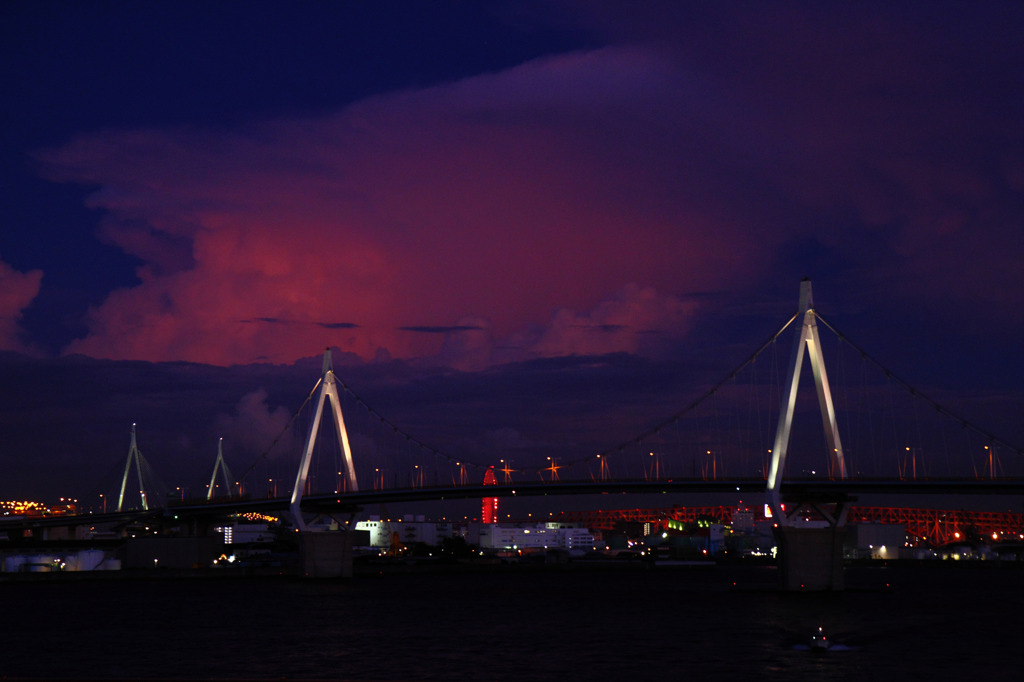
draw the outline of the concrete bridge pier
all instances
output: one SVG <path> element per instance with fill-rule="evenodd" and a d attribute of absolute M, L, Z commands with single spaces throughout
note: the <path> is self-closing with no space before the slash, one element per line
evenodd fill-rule
<path fill-rule="evenodd" d="M 781 588 L 786 591 L 840 591 L 844 589 L 843 561 L 843 548 L 846 526 L 804 527 L 778 525 L 774 530 L 778 551 L 777 560 L 780 574 Z"/>
<path fill-rule="evenodd" d="M 780 505 L 773 530 L 777 545 L 777 559 L 780 575 L 781 589 L 789 591 L 839 591 L 844 589 L 843 564 L 843 551 L 849 506 L 853 499 L 847 495 L 805 495 L 790 497 L 784 505 Z"/>
<path fill-rule="evenodd" d="M 353 577 L 353 533 L 343 529 L 335 531 L 303 531 L 299 533 L 300 572 L 303 577 L 318 578 Z"/>

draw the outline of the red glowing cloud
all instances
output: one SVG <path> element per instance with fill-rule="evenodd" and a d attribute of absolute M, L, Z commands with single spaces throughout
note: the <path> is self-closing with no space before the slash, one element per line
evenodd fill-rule
<path fill-rule="evenodd" d="M 108 133 L 81 138 L 67 147 L 41 155 L 53 178 L 100 183 L 90 203 L 109 212 L 103 235 L 145 261 L 138 286 L 115 292 L 90 314 L 90 333 L 67 350 L 95 356 L 157 360 L 182 359 L 222 364 L 262 358 L 286 362 L 330 343 L 369 359 L 381 351 L 399 357 L 437 354 L 445 336 L 418 332 L 421 326 L 450 326 L 467 316 L 482 319 L 493 339 L 504 339 L 549 321 L 557 309 L 598 310 L 602 325 L 640 325 L 630 332 L 603 334 L 598 342 L 567 333 L 566 313 L 555 314 L 555 326 L 536 343 L 540 352 L 638 349 L 632 334 L 651 333 L 650 324 L 685 326 L 687 310 L 655 292 L 688 290 L 714 272 L 733 272 L 748 259 L 736 229 L 671 201 L 662 172 L 633 158 L 634 145 L 651 146 L 658 133 L 622 137 L 638 123 L 623 108 L 640 98 L 661 106 L 671 78 L 652 56 L 608 51 L 531 63 L 510 72 L 367 101 L 325 118 L 259 124 L 241 133 L 150 132 Z"/>
<path fill-rule="evenodd" d="M 503 72 L 364 100 L 331 115 L 256 123 L 237 130 L 160 130 L 95 133 L 37 155 L 50 179 L 99 185 L 90 205 L 107 212 L 102 236 L 142 260 L 138 286 L 115 291 L 89 314 L 89 334 L 66 349 L 98 357 L 231 363 L 264 359 L 283 363 L 332 345 L 366 358 L 426 358 L 468 369 L 520 358 L 620 351 L 653 355 L 686 332 L 697 309 L 687 293 L 748 289 L 769 277 L 795 281 L 808 272 L 791 249 L 809 241 L 846 263 L 859 289 L 893 290 L 909 302 L 976 312 L 976 301 L 987 301 L 986 320 L 1024 307 L 1020 237 L 1020 133 L 1001 112 L 941 99 L 957 82 L 920 85 L 920 73 L 939 38 L 928 33 L 919 41 L 858 27 L 871 49 L 847 46 L 845 24 L 819 25 L 805 54 L 788 31 L 750 31 L 762 42 L 744 43 L 745 33 L 723 34 L 720 61 L 703 61 L 679 46 L 617 47 L 532 61 Z M 958 138 L 977 121 L 994 121 L 996 145 Z M 925 118 L 912 103 L 923 96 L 936 101 Z M 776 59 L 748 62 L 760 50 Z"/>
<path fill-rule="evenodd" d="M 19 272 L 3 261 L 0 261 L 0 350 L 12 350 L 24 352 L 29 349 L 21 338 L 21 328 L 19 322 L 23 312 L 38 294 L 43 276 L 42 271 L 36 270 L 25 273 Z"/>

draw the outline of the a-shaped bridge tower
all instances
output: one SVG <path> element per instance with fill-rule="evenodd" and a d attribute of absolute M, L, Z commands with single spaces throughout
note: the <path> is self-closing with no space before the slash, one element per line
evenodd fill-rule
<path fill-rule="evenodd" d="M 350 492 L 357 492 L 358 488 L 351 450 L 341 408 L 329 347 L 324 353 L 322 376 L 314 390 L 317 391 L 317 401 L 314 416 L 307 434 L 304 448 L 290 502 L 290 512 L 297 529 L 304 531 L 308 530 L 301 511 L 301 501 L 306 484 L 313 450 L 323 414 L 325 401 L 330 400 L 330 407 L 345 462 Z"/>
<path fill-rule="evenodd" d="M 123 506 L 127 484 L 132 464 L 134 461 L 136 470 L 138 482 L 138 487 L 142 509 L 148 511 L 149 507 L 143 479 L 143 464 L 144 460 L 137 445 L 136 434 L 136 426 L 133 422 L 131 429 L 131 438 L 130 447 L 126 463 L 118 500 L 117 511 L 121 512 Z"/>
<path fill-rule="evenodd" d="M 827 445 L 830 478 L 846 478 L 847 472 L 833 403 L 822 353 L 810 279 L 801 281 L 799 309 L 794 319 L 801 319 L 801 327 L 794 344 L 788 375 L 788 394 L 778 423 L 767 484 L 767 500 L 777 524 L 775 530 L 780 554 L 779 559 L 784 589 L 842 589 L 842 543 L 848 509 L 846 499 L 804 493 L 798 497 L 783 498 L 781 487 L 784 467 L 788 450 L 803 359 L 806 352 L 812 368 Z"/>
<path fill-rule="evenodd" d="M 795 341 L 788 373 L 789 389 L 785 404 L 785 409 L 781 411 L 776 433 L 768 479 L 769 503 L 775 518 L 785 518 L 780 495 L 782 476 L 788 450 L 803 360 L 806 351 L 812 369 L 827 443 L 830 462 L 830 475 L 835 478 L 846 478 L 846 467 L 835 412 L 822 353 L 813 302 L 810 280 L 805 279 L 801 283 L 799 308 L 797 317 L 802 319 L 801 330 Z"/>
<path fill-rule="evenodd" d="M 222 450 L 223 438 L 221 437 L 218 442 L 218 454 L 208 487 L 206 500 L 213 500 L 218 470 L 221 472 L 225 486 L 224 495 L 230 496 L 234 489 L 231 475 L 227 465 L 224 459 Z"/>

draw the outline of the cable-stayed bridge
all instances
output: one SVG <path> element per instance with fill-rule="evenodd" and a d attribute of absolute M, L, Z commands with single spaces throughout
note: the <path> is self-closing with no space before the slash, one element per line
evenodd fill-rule
<path fill-rule="evenodd" d="M 844 525 L 852 497 L 861 494 L 1019 495 L 1024 492 L 1024 456 L 1020 448 L 959 416 L 883 367 L 825 320 L 813 306 L 810 282 L 803 282 L 797 312 L 737 367 L 686 404 L 653 421 L 624 404 L 613 421 L 632 420 L 635 435 L 597 449 L 589 446 L 451 454 L 432 447 L 376 411 L 335 375 L 329 350 L 325 353 L 321 376 L 285 429 L 236 478 L 231 476 L 219 443 L 210 481 L 201 497 L 186 495 L 182 487 L 160 491 L 150 465 L 142 455 L 133 424 L 129 450 L 118 492 L 103 498 L 110 510 L 97 510 L 90 518 L 165 511 L 184 518 L 259 510 L 285 513 L 298 530 L 305 530 L 307 515 L 349 511 L 371 504 L 462 498 L 610 493 L 763 492 L 780 526 L 795 525 L 810 514 L 830 528 Z M 496 485 L 481 486 L 486 471 L 491 469 Z"/>

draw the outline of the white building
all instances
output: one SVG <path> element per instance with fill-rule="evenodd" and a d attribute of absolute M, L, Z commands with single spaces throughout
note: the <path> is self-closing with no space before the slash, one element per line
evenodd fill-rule
<path fill-rule="evenodd" d="M 591 549 L 595 539 L 586 528 L 568 527 L 564 524 L 553 523 L 543 524 L 516 524 L 512 525 L 475 523 L 470 525 L 468 541 L 484 549 L 523 549 L 538 548 Z"/>
<path fill-rule="evenodd" d="M 429 545 L 437 545 L 444 539 L 453 537 L 453 525 L 448 522 L 435 522 L 425 521 L 422 515 L 406 520 L 383 520 L 376 516 L 372 516 L 367 520 L 357 522 L 355 529 L 370 531 L 370 547 L 386 548 L 391 546 L 393 537 L 396 533 L 399 543 L 406 545 L 421 543 Z"/>

